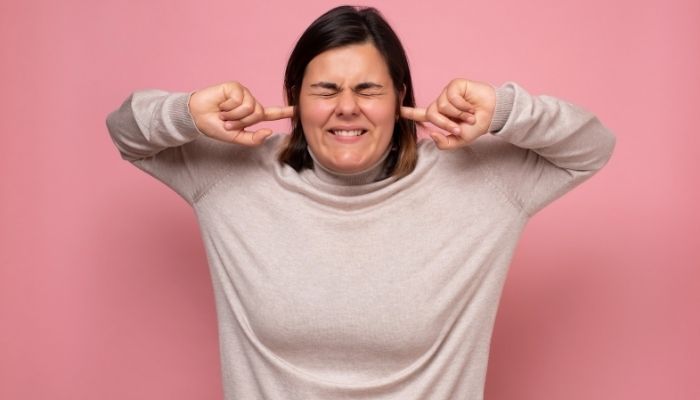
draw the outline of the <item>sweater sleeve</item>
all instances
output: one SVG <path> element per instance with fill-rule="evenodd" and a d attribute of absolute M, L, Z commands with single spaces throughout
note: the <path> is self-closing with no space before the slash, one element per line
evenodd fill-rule
<path fill-rule="evenodd" d="M 509 82 L 496 89 L 496 107 L 489 131 L 496 140 L 476 141 L 473 150 L 482 160 L 504 192 L 515 205 L 531 216 L 544 207 L 593 175 L 605 165 L 611 156 L 615 145 L 615 137 L 594 115 L 568 102 L 549 96 L 533 96 L 515 83 Z"/>
<path fill-rule="evenodd" d="M 176 192 L 190 204 L 194 203 L 227 172 L 226 166 L 234 160 L 241 162 L 245 159 L 240 146 L 217 141 L 202 134 L 198 131 L 189 113 L 188 107 L 189 93 L 170 93 L 159 90 L 146 90 L 133 93 L 123 103 L 120 108 L 108 115 L 106 123 L 109 133 L 122 158 L 164 183 Z"/>

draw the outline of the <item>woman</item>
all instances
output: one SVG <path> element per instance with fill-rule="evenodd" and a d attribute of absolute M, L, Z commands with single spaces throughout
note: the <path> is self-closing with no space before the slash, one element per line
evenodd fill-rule
<path fill-rule="evenodd" d="M 503 282 L 520 233 L 531 215 L 599 170 L 613 153 L 614 137 L 592 114 L 549 96 L 532 96 L 514 82 L 498 87 L 463 79 L 454 79 L 427 109 L 416 108 L 408 63 L 398 38 L 375 9 L 339 6 L 310 24 L 291 54 L 285 76 L 287 107 L 265 107 L 240 83 L 230 82 L 190 93 L 136 92 L 108 118 L 109 132 L 123 157 L 176 190 L 195 209 L 210 263 L 218 313 L 224 391 L 227 399 L 482 399 L 492 328 Z M 254 123 L 291 117 L 292 135 L 273 135 L 269 129 L 245 130 Z M 416 143 L 415 122 L 429 122 L 447 132 L 432 132 L 431 139 Z"/>

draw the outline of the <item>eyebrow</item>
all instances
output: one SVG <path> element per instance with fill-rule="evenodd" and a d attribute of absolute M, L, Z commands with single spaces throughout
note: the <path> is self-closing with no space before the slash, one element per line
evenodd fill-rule
<path fill-rule="evenodd" d="M 340 91 L 340 88 L 336 83 L 322 81 L 309 85 L 313 88 L 319 88 L 337 91 Z M 355 91 L 360 91 L 368 89 L 381 89 L 385 87 L 377 83 L 371 82 L 363 82 L 356 85 L 353 89 Z"/>

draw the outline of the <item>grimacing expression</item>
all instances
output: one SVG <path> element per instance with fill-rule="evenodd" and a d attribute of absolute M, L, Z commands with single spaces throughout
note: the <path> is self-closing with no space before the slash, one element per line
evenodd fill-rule
<path fill-rule="evenodd" d="M 331 49 L 313 58 L 306 68 L 300 92 L 299 105 L 300 119 L 308 145 L 319 163 L 330 170 L 341 173 L 354 173 L 363 171 L 376 164 L 390 146 L 395 122 L 398 114 L 396 92 L 386 63 L 376 47 L 370 42 Z"/>

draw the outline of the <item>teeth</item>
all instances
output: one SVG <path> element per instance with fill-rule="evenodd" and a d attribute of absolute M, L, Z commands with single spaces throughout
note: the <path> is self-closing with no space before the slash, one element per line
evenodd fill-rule
<path fill-rule="evenodd" d="M 358 136 L 362 134 L 364 130 L 333 130 L 332 133 L 338 136 Z"/>

